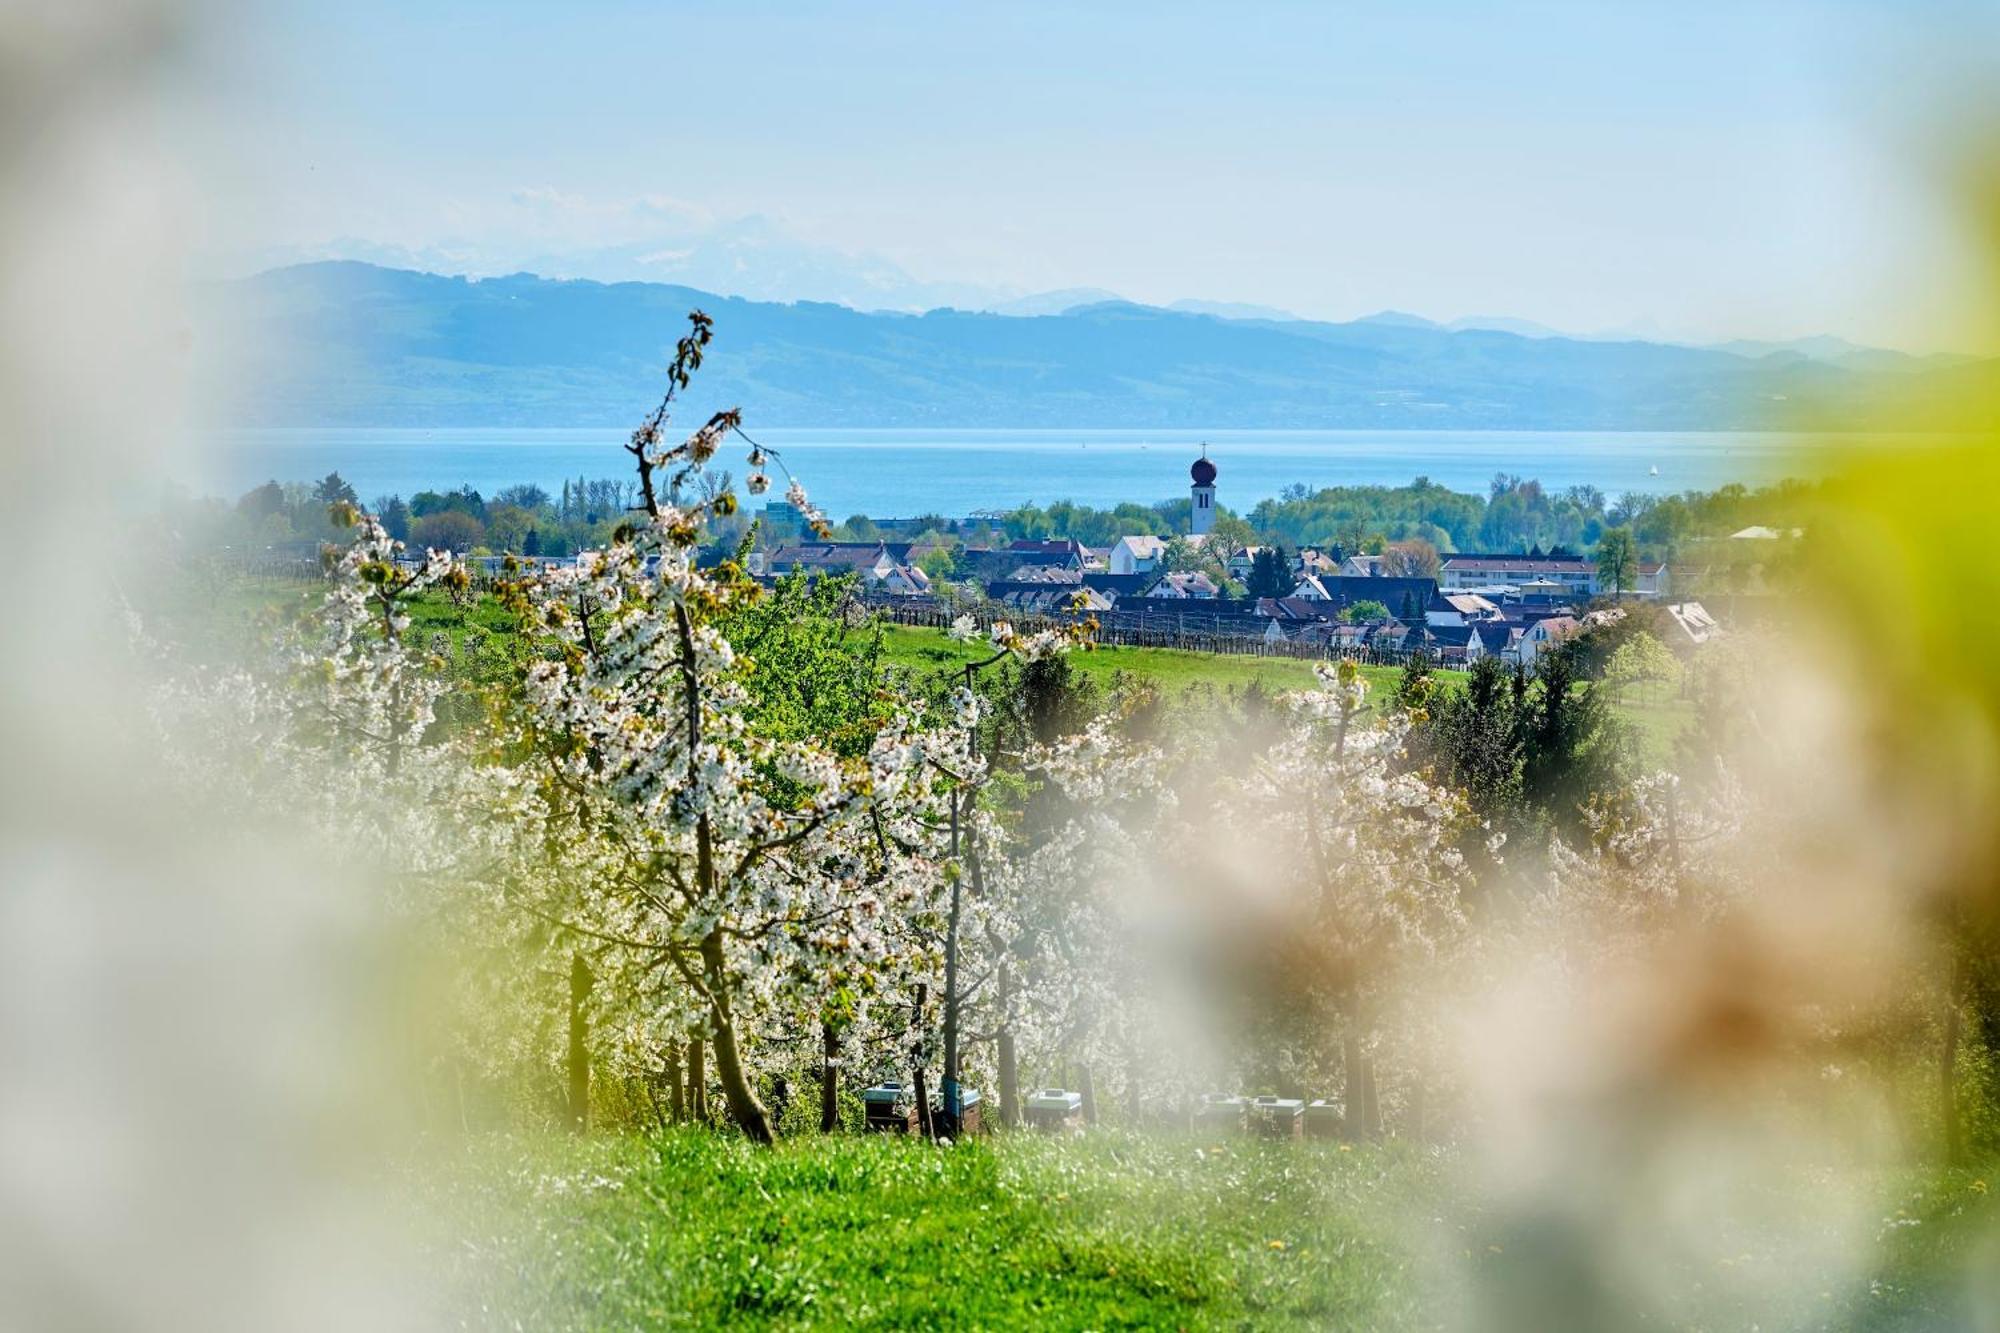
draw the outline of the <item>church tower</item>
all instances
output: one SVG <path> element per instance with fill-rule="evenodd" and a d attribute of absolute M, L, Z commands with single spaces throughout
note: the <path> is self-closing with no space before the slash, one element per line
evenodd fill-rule
<path fill-rule="evenodd" d="M 1215 518 L 1215 482 L 1218 469 L 1207 459 L 1205 443 L 1201 457 L 1191 466 L 1191 534 L 1197 536 L 1206 535 L 1212 528 Z"/>

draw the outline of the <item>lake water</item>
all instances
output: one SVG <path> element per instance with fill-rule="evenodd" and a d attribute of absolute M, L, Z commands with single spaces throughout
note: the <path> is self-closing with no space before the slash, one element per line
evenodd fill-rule
<path fill-rule="evenodd" d="M 1422 475 L 1458 491 L 1483 492 L 1496 472 L 1538 479 L 1549 489 L 1591 484 L 1609 494 L 1711 489 L 1730 482 L 1753 484 L 1810 472 L 1810 456 L 1794 438 L 1777 434 L 1421 431 L 1083 431 L 772 429 L 752 432 L 781 455 L 817 503 L 837 519 L 855 513 L 898 518 L 932 511 L 954 517 L 1064 499 L 1097 507 L 1186 497 L 1189 467 L 1205 441 L 1218 470 L 1218 502 L 1241 512 L 1290 485 L 1402 484 Z M 627 476 L 622 432 L 606 429 L 328 429 L 230 431 L 210 461 L 204 489 L 232 496 L 267 479 L 305 480 L 338 470 L 365 499 L 469 484 L 486 495 L 505 485 L 529 481 L 555 492 L 564 478 Z M 741 478 L 740 441 L 722 459 Z"/>

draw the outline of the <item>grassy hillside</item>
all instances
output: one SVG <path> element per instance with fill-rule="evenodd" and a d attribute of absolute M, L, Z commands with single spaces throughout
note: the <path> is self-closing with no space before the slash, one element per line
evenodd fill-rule
<path fill-rule="evenodd" d="M 1458 1324 L 1499 1291 L 1546 1284 L 1556 1270 L 1519 1229 L 1467 1202 L 1468 1165 L 1439 1150 L 1099 1132 L 1060 1140 L 1027 1133 L 937 1149 L 909 1139 L 807 1136 L 764 1153 L 733 1137 L 686 1129 L 659 1136 L 490 1139 L 420 1169 L 434 1233 L 423 1258 L 455 1306 L 444 1321 L 485 1328 L 979 1328 L 1387 1329 Z M 1836 1247 L 1799 1262 L 1777 1239 L 1798 1223 L 1772 1198 L 1773 1232 L 1725 1226 L 1655 1275 L 1675 1294 L 1659 1298 L 1714 1328 L 1930 1328 L 1967 1327 L 1969 1293 L 2000 1219 L 1983 1176 L 1889 1171 L 1839 1181 L 1886 1218 L 1881 1237 L 1848 1268 Z M 1821 1265 L 1724 1297 L 1728 1274 L 1783 1260 Z M 1798 1182 L 1800 1200 L 1825 1186 Z"/>
<path fill-rule="evenodd" d="M 943 1148 L 877 1137 L 806 1138 L 763 1153 L 741 1140 L 696 1130 L 643 1139 L 503 1140 L 481 1145 L 451 1167 L 439 1192 L 448 1243 L 436 1258 L 455 1289 L 494 1326 L 554 1329 L 754 1326 L 852 1328 L 1296 1328 L 1413 1326 L 1423 1308 L 1408 1247 L 1394 1234 L 1399 1216 L 1427 1206 L 1437 1188 L 1436 1168 L 1420 1155 L 1311 1145 L 1210 1144 L 1110 1135 L 1056 1141 L 1035 1135 Z"/>
<path fill-rule="evenodd" d="M 1311 661 L 1216 654 L 1157 648 L 1104 647 L 1077 654 L 1074 660 L 1084 673 L 1106 680 L 1120 671 L 1156 682 L 1164 692 L 1177 693 L 1198 682 L 1225 690 L 1242 688 L 1254 682 L 1273 692 L 1310 688 L 1316 682 Z M 1642 762 L 1659 763 L 1670 758 L 1675 743 L 1692 719 L 1692 705 L 1668 692 L 1636 689 L 1614 704 L 1614 711 L 1631 724 Z M 884 627 L 885 656 L 891 663 L 915 671 L 948 671 L 991 654 L 981 644 L 957 643 L 935 629 L 891 625 Z M 1362 666 L 1373 699 L 1385 698 L 1395 687 L 1402 668 L 1389 666 Z M 1442 689 L 1462 689 L 1465 672 L 1440 670 L 1434 676 Z"/>
<path fill-rule="evenodd" d="M 1316 683 L 1311 661 L 1216 654 L 1163 648 L 1099 647 L 1077 654 L 1074 660 L 1082 672 L 1105 679 L 1122 672 L 1150 679 L 1166 690 L 1177 691 L 1200 680 L 1218 689 L 1242 688 L 1254 681 L 1271 691 L 1307 689 Z M 917 671 L 947 671 L 991 655 L 991 649 L 982 643 L 967 644 L 949 639 L 939 630 L 890 624 L 884 627 L 885 657 L 893 664 Z M 1363 669 L 1373 686 L 1392 685 L 1399 669 L 1369 666 Z"/>

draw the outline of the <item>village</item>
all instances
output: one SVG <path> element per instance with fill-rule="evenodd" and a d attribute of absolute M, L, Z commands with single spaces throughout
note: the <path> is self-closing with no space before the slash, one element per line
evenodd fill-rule
<path fill-rule="evenodd" d="M 1420 652 L 1442 663 L 1467 665 L 1487 657 L 1532 668 L 1541 654 L 1591 629 L 1624 618 L 1631 602 L 1659 608 L 1656 619 L 1672 649 L 1688 650 L 1713 640 L 1724 628 L 1701 601 L 1676 596 L 1672 569 L 1663 561 L 1632 558 L 1617 587 L 1606 578 L 1605 560 L 1566 549 L 1439 553 L 1433 575 L 1394 571 L 1386 555 L 1306 544 L 1295 551 L 1244 542 L 1223 550 L 1214 530 L 1219 469 L 1204 453 L 1190 468 L 1190 522 L 1185 533 L 1125 536 L 1096 548 L 1073 539 L 1016 538 L 1003 544 L 948 546 L 934 536 L 898 537 L 898 520 L 881 520 L 876 540 L 813 540 L 801 534 L 750 554 L 751 573 L 768 583 L 789 576 L 853 576 L 861 596 L 892 621 L 936 625 L 968 612 L 983 621 L 1090 620 L 1107 639 L 1120 642 L 1191 642 L 1210 649 L 1396 661 Z M 1196 556 L 1199 568 L 1175 568 L 1175 551 Z"/>

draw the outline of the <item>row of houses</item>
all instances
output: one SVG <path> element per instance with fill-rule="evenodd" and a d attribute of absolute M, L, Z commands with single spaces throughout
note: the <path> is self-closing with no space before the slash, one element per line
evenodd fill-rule
<path fill-rule="evenodd" d="M 1166 569 L 1171 539 L 1158 535 L 1127 535 L 1098 550 L 1071 539 L 1016 539 L 1003 547 L 963 549 L 952 554 L 957 571 L 982 587 L 987 601 L 1020 614 L 1091 617 L 1121 630 L 1196 629 L 1197 633 L 1348 649 L 1404 653 L 1420 646 L 1444 659 L 1468 662 L 1492 655 L 1527 664 L 1607 611 L 1579 615 L 1579 607 L 1605 592 L 1595 559 L 1563 550 L 1443 555 L 1434 577 L 1392 573 L 1386 557 L 1307 547 L 1293 555 L 1282 577 L 1291 585 L 1283 596 L 1231 600 L 1208 571 Z M 751 572 L 770 579 L 797 571 L 857 575 L 866 596 L 885 599 L 927 598 L 934 589 L 922 566 L 934 548 L 916 539 L 867 542 L 794 542 L 759 557 Z M 1197 547 L 1211 539 L 1218 469 L 1205 450 L 1190 469 L 1190 530 L 1183 539 Z M 1666 603 L 1672 590 L 1669 571 L 1662 561 L 1640 561 L 1625 593 Z M 1668 605 L 1675 625 L 1697 643 L 1718 631 L 1706 610 L 1691 602 Z M 1211 563 L 1236 583 L 1249 584 L 1263 550 L 1252 545 Z"/>
<path fill-rule="evenodd" d="M 1488 655 L 1531 666 L 1542 653 L 1617 609 L 1582 612 L 1589 583 L 1527 580 L 1519 584 L 1482 583 L 1476 591 L 1433 578 L 1384 575 L 1378 563 L 1329 562 L 1314 566 L 1307 552 L 1290 595 L 1249 600 L 1222 598 L 1213 578 L 1203 572 L 1131 568 L 1152 557 L 1145 539 L 1123 539 L 1109 552 L 1119 559 L 1096 561 L 1076 542 L 1023 541 L 998 551 L 974 552 L 971 557 L 1003 572 L 985 582 L 986 601 L 1024 615 L 1093 617 L 1106 626 L 1130 630 L 1167 630 L 1311 645 L 1330 651 L 1408 652 L 1420 647 L 1446 661 L 1468 663 Z M 912 557 L 922 558 L 912 542 L 818 543 L 788 546 L 768 555 L 758 573 L 772 579 L 797 571 L 855 575 L 871 599 L 928 598 L 932 582 Z M 1704 642 L 1720 629 L 1698 602 L 1664 603 L 1689 643 Z"/>
<path fill-rule="evenodd" d="M 932 593 L 932 582 L 919 563 L 921 552 L 917 542 L 821 542 L 783 546 L 769 553 L 753 552 L 750 557 L 750 574 L 769 580 L 797 572 L 813 575 L 855 575 L 868 595 L 892 597 L 920 597 Z"/>

